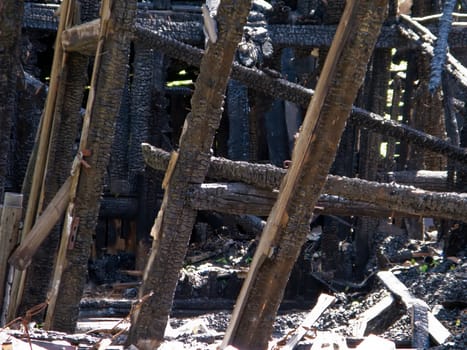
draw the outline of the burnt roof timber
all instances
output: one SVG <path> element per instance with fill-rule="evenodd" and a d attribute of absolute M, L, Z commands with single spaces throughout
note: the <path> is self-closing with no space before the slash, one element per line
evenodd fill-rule
<path fill-rule="evenodd" d="M 178 39 L 192 44 L 197 43 L 201 44 L 204 40 L 201 15 L 196 13 L 175 10 L 169 11 L 162 11 L 152 10 L 138 11 L 137 23 L 149 27 L 153 26 L 166 31 Z M 297 25 L 275 24 L 267 26 L 274 45 L 278 47 L 329 47 L 337 26 L 329 25 Z M 32 3 L 26 2 L 24 7 L 23 28 L 30 29 L 38 29 L 54 31 L 57 27 L 58 19 L 54 12 L 58 9 L 58 5 Z M 399 33 L 396 25 L 384 25 L 376 45 L 377 48 L 417 48 Z M 459 27 L 453 27 L 449 37 L 450 48 L 467 47 L 467 32 Z M 433 33 L 437 36 L 437 26 L 427 26 Z M 189 35 L 183 34 L 188 31 Z M 170 21 L 167 16 L 172 17 Z"/>

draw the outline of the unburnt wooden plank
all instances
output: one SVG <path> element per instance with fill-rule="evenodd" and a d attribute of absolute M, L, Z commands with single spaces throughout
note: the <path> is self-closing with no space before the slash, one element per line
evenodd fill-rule
<path fill-rule="evenodd" d="M 313 325 L 319 318 L 324 311 L 335 301 L 335 297 L 327 294 L 322 293 L 319 297 L 315 305 L 305 319 L 301 324 L 293 333 L 289 340 L 284 345 L 280 346 L 280 350 L 293 350 L 299 341 L 303 338 Z"/>
<path fill-rule="evenodd" d="M 354 322 L 353 336 L 358 337 L 364 337 L 367 331 L 369 323 L 376 319 L 388 310 L 394 303 L 394 299 L 392 295 L 388 295 L 376 304 L 369 309 L 364 312 L 355 319 Z"/>

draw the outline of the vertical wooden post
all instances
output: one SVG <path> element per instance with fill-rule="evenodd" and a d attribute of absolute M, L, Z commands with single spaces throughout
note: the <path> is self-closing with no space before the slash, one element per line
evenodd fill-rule
<path fill-rule="evenodd" d="M 18 240 L 19 232 L 19 224 L 21 219 L 23 195 L 21 194 L 6 192 L 4 198 L 4 204 L 0 220 L 0 242 L 2 242 L 0 253 L 0 302 L 3 304 L 6 277 L 8 272 L 7 261 L 10 254 L 14 248 Z M 4 309 L 6 305 L 4 305 Z"/>

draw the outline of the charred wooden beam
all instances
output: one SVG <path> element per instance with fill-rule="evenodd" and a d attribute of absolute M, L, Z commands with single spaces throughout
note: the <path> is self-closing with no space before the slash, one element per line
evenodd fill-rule
<path fill-rule="evenodd" d="M 388 136 L 403 140 L 413 145 L 444 155 L 458 161 L 467 162 L 467 152 L 463 149 L 450 144 L 440 139 L 393 120 L 386 119 L 382 116 L 357 107 L 353 107 L 349 121 L 354 124 Z M 296 103 L 301 106 L 306 108 L 312 95 L 313 91 L 296 84 L 269 75 L 259 70 L 245 67 L 234 63 L 232 70 L 232 78 L 244 83 L 250 87 L 282 99 Z M 168 56 L 182 60 L 194 66 L 199 66 L 203 54 L 202 50 L 180 42 L 161 33 L 136 25 L 136 35 L 138 40 L 157 48 Z"/>
<path fill-rule="evenodd" d="M 322 193 L 345 197 L 348 202 L 330 197 L 323 197 L 324 212 L 328 203 L 329 210 L 349 214 L 350 208 L 355 205 L 354 210 L 361 210 L 365 213 L 372 216 L 378 213 L 382 216 L 407 215 L 454 218 L 467 222 L 467 195 L 449 192 L 434 192 L 426 191 L 410 186 L 373 182 L 359 179 L 328 175 L 327 182 Z M 229 210 L 241 214 L 247 213 L 246 208 L 253 213 L 257 210 L 267 216 L 270 211 L 261 205 L 275 198 L 270 189 L 277 189 L 288 170 L 265 164 L 255 164 L 244 162 L 236 162 L 221 158 L 211 157 L 211 161 L 207 176 L 211 178 L 243 182 L 261 188 L 236 187 L 237 194 L 227 190 L 227 186 L 201 185 L 199 190 L 191 189 L 192 202 L 201 210 Z M 168 166 L 170 154 L 147 144 L 143 144 L 142 149 L 146 164 L 157 170 L 164 171 Z M 235 197 L 240 193 L 253 195 L 249 205 L 243 196 Z M 353 202 L 372 203 L 374 207 Z M 195 194 L 201 190 L 211 193 Z M 219 202 L 214 201 L 216 196 L 220 197 Z M 348 204 L 349 211 L 345 211 Z M 232 203 L 238 201 L 238 205 Z"/>
<path fill-rule="evenodd" d="M 114 135 L 114 129 L 127 76 L 121 67 L 127 67 L 130 50 L 130 42 L 136 8 L 136 1 L 117 0 L 115 1 L 102 1 L 101 6 L 101 14 L 102 22 L 87 106 L 84 118 L 79 147 L 79 151 L 93 150 L 86 160 L 89 168 L 81 172 L 79 167 L 75 168 L 70 195 L 70 204 L 68 208 L 69 220 L 73 212 L 74 223 L 77 228 L 76 237 L 71 237 L 71 221 L 67 221 L 62 232 L 62 239 L 55 267 L 54 276 L 49 293 L 49 302 L 44 327 L 70 331 L 75 328 L 78 315 L 78 306 L 86 280 L 87 263 L 85 263 L 90 255 L 90 248 L 98 217 L 100 195 L 103 189 L 105 172 L 108 164 Z M 73 244 L 73 250 L 68 249 L 69 238 Z M 65 270 L 65 260 L 69 263 Z"/>
<path fill-rule="evenodd" d="M 228 149 L 228 155 L 230 159 L 248 161 L 249 159 L 250 136 L 249 115 L 248 90 L 246 86 L 235 80 L 230 80 L 228 86 L 226 103 L 227 105 L 227 112 L 229 124 Z"/>
<path fill-rule="evenodd" d="M 366 67 L 382 24 L 387 4 L 385 0 L 371 1 L 347 1 L 346 6 L 322 70 L 315 93 L 306 112 L 301 132 L 294 147 L 291 166 L 281 184 L 278 198 L 271 212 L 252 261 L 249 272 L 240 292 L 221 346 L 233 345 L 242 348 L 266 349 L 273 326 L 273 321 L 283 295 L 291 270 L 309 231 L 309 223 L 312 217 L 312 211 L 303 203 L 308 203 L 314 206 L 318 201 L 336 153 L 338 145 L 353 103 L 366 71 Z"/>
<path fill-rule="evenodd" d="M 178 156 L 172 158 L 171 166 L 163 181 L 166 189 L 161 207 L 151 231 L 154 241 L 140 292 L 141 296 L 154 294 L 154 297 L 149 299 L 146 305 L 134 314 L 127 342 L 128 344 L 136 344 L 139 349 L 155 349 L 163 340 L 166 327 L 178 279 L 179 270 L 182 266 L 197 214 L 184 199 L 188 186 L 194 183 L 203 183 L 209 166 L 210 152 L 216 131 L 220 123 L 225 92 L 229 78 L 236 48 L 241 38 L 251 4 L 248 0 L 240 1 L 221 1 L 217 12 L 218 30 L 218 40 L 214 43 L 210 42 L 200 64 L 200 72 L 196 80 L 194 93 L 191 102 L 191 111 L 187 116 L 179 141 L 180 147 Z"/>
<path fill-rule="evenodd" d="M 448 39 L 452 26 L 454 8 L 457 4 L 457 0 L 448 0 L 444 2 L 443 13 L 439 20 L 439 34 L 434 49 L 434 55 L 431 64 L 431 70 L 429 86 L 429 89 L 432 95 L 441 84 L 442 76 L 448 50 Z"/>
<path fill-rule="evenodd" d="M 56 31 L 58 27 L 58 18 L 55 14 L 59 7 L 58 5 L 52 4 L 42 4 L 25 2 L 24 9 L 23 28 L 39 29 Z"/>
<path fill-rule="evenodd" d="M 240 215 L 245 214 L 250 214 L 260 216 L 268 216 L 273 205 L 277 198 L 277 191 L 266 190 L 242 183 L 208 183 L 200 185 L 192 185 L 188 191 L 187 199 L 192 207 L 197 210 L 216 211 L 220 212 Z M 395 211 L 383 205 L 370 204 L 362 201 L 353 201 L 334 195 L 326 195 L 321 196 L 313 210 L 314 214 L 349 216 L 353 215 L 374 217 L 415 216 L 414 214 L 402 211 Z"/>
<path fill-rule="evenodd" d="M 74 26 L 66 30 L 62 34 L 62 45 L 67 48 L 68 51 L 73 52 L 78 52 L 89 55 L 94 55 L 96 50 L 97 42 L 97 38 L 99 34 L 100 30 L 100 19 L 95 19 L 95 20 L 83 23 L 79 25 Z"/>
<path fill-rule="evenodd" d="M 426 190 L 433 191 L 449 191 L 448 176 L 446 171 L 413 170 L 415 171 L 398 171 L 394 172 L 382 173 L 378 174 L 378 180 L 380 181 L 389 183 L 394 182 L 405 185 L 409 185 Z"/>
<path fill-rule="evenodd" d="M 6 285 L 9 266 L 7 263 L 8 258 L 13 250 L 18 240 L 20 222 L 23 209 L 23 195 L 18 193 L 5 192 L 2 209 L 0 212 L 0 239 L 3 243 L 0 252 L 0 305 L 3 305 L 0 308 L 3 312 L 0 317 L 0 322 L 3 326 L 6 320 L 4 316 L 5 307 L 9 303 L 4 301 L 4 297 L 9 298 L 9 293 L 4 294 L 7 286 Z"/>
<path fill-rule="evenodd" d="M 147 28 L 152 28 L 159 33 L 175 40 L 191 44 L 199 44 L 203 42 L 204 38 L 201 23 L 195 22 L 174 22 L 165 20 L 160 18 L 146 20 L 140 19 L 138 23 Z M 62 44 L 67 51 L 72 52 L 78 52 L 89 55 L 94 55 L 97 44 L 97 36 L 99 32 L 100 24 L 100 18 L 92 21 L 81 24 L 68 29 L 64 32 L 64 36 L 62 40 Z"/>
<path fill-rule="evenodd" d="M 384 117 L 360 108 L 353 107 L 349 121 L 354 124 L 391 137 L 401 140 L 418 147 L 437 153 L 442 154 L 454 160 L 466 163 L 467 161 L 467 151 L 463 148 L 457 147 L 439 138 L 420 131 L 405 124 L 396 122 L 396 121 L 384 118 Z"/>
<path fill-rule="evenodd" d="M 407 125 L 386 119 L 382 116 L 357 107 L 353 107 L 349 121 L 355 125 L 366 128 L 379 133 L 399 139 L 434 152 L 442 154 L 460 162 L 467 162 L 467 151 L 462 148 L 456 147 L 438 138 L 415 129 Z M 249 87 L 278 98 L 293 102 L 306 108 L 314 91 L 302 86 L 271 76 L 260 70 L 244 67 L 234 62 L 232 69 L 231 77 L 245 84 Z M 171 57 L 182 60 L 193 66 L 199 66 L 203 54 L 202 50 L 177 41 L 143 27 L 136 25 L 136 32 L 137 38 L 154 47 Z"/>
<path fill-rule="evenodd" d="M 185 42 L 201 44 L 204 40 L 202 28 L 202 20 L 200 15 L 180 14 L 183 9 L 173 5 L 171 11 L 140 11 L 136 22 L 152 28 L 158 28 L 166 35 L 173 35 Z M 276 47 L 329 47 L 336 30 L 336 25 L 294 25 L 274 24 L 267 27 L 273 43 Z M 32 3 L 26 2 L 23 25 L 24 28 L 49 30 L 57 30 L 58 19 L 54 12 L 58 9 L 58 5 Z M 383 27 L 376 46 L 378 48 L 414 48 L 413 44 L 397 31 L 395 27 L 390 25 Z M 453 27 L 449 36 L 449 48 L 467 47 L 467 34 L 463 28 Z M 435 25 L 427 27 L 436 35 L 438 33 Z"/>

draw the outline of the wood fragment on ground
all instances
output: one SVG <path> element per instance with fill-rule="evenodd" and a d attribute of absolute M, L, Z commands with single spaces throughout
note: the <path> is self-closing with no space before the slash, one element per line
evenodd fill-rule
<path fill-rule="evenodd" d="M 381 271 L 376 274 L 383 284 L 394 294 L 398 296 L 412 315 L 412 327 L 416 327 L 417 332 L 419 331 L 419 327 L 424 327 L 423 312 L 417 312 L 419 306 L 425 307 L 427 308 L 428 332 L 437 344 L 442 344 L 452 335 L 437 319 L 429 309 L 428 305 L 423 300 L 419 299 L 412 295 L 407 287 L 390 271 Z M 416 311 L 414 312 L 410 311 L 415 307 Z"/>
<path fill-rule="evenodd" d="M 354 321 L 353 336 L 358 337 L 364 337 L 370 327 L 370 323 L 373 323 L 382 317 L 386 317 L 386 312 L 394 303 L 394 298 L 392 295 L 388 295 L 376 304 L 358 316 Z"/>
<path fill-rule="evenodd" d="M 326 294 L 322 293 L 319 297 L 314 307 L 306 317 L 300 326 L 291 334 L 287 335 L 286 339 L 283 339 L 276 343 L 276 345 L 272 348 L 275 350 L 293 350 L 297 344 L 311 329 L 311 328 L 321 315 L 330 305 L 334 303 L 336 297 Z"/>
<path fill-rule="evenodd" d="M 396 348 L 394 342 L 382 338 L 371 334 L 363 340 L 363 342 L 358 345 L 356 349 L 359 350 L 376 350 L 374 349 L 383 350 L 395 350 Z"/>

